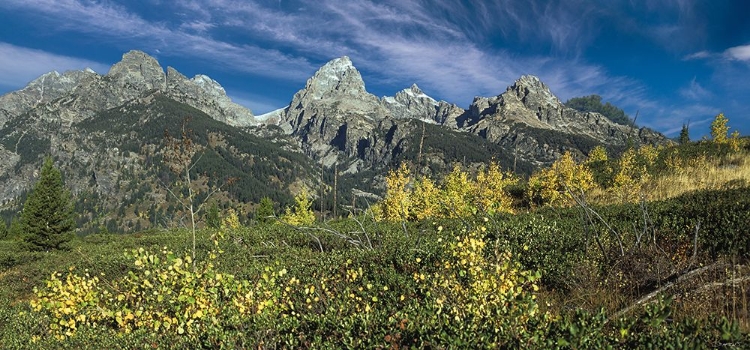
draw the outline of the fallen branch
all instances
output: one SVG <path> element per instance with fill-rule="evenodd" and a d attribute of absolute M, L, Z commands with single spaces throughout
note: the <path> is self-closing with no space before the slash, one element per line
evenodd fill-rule
<path fill-rule="evenodd" d="M 718 262 L 713 264 L 689 271 L 681 275 L 673 281 L 670 282 L 648 294 L 621 310 L 615 313 L 607 319 L 609 321 L 618 318 L 635 308 L 644 304 L 668 289 L 681 282 L 720 265 Z"/>

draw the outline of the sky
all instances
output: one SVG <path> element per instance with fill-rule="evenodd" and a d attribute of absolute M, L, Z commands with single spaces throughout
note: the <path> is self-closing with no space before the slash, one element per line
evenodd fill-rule
<path fill-rule="evenodd" d="M 674 137 L 687 122 L 694 140 L 709 134 L 710 123 L 718 113 L 725 113 L 731 129 L 750 136 L 750 0 L 567 0 L 487 0 L 483 1 L 443 0 L 295 0 L 1 0 L 0 5 L 0 95 L 19 89 L 45 72 L 90 68 L 104 75 L 129 50 L 139 49 L 155 57 L 164 68 L 171 66 L 187 76 L 205 74 L 220 82 L 232 99 L 259 114 L 285 107 L 310 76 L 328 60 L 347 55 L 361 73 L 368 91 L 378 96 L 390 96 L 414 83 L 431 96 L 467 108 L 475 96 L 497 96 L 523 74 L 537 75 L 563 102 L 573 97 L 597 94 L 623 110 L 640 124 Z"/>

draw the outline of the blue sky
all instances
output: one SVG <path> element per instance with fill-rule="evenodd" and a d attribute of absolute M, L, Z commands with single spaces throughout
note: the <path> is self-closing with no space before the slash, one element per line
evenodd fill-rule
<path fill-rule="evenodd" d="M 379 96 L 392 95 L 416 82 L 430 96 L 467 107 L 475 96 L 499 95 L 522 74 L 537 75 L 564 101 L 571 97 L 596 94 L 624 109 L 632 118 L 638 111 L 638 123 L 673 136 L 689 120 L 693 139 L 706 135 L 712 118 L 721 111 L 729 118 L 730 127 L 750 136 L 750 1 L 694 0 L 527 1 L 509 0 L 481 1 L 436 0 L 426 1 L 301 0 L 1 0 L 0 9 L 0 94 L 15 90 L 47 71 L 91 68 L 103 74 L 128 50 L 140 49 L 156 57 L 163 66 L 173 66 L 185 75 L 206 74 L 220 82 L 234 100 L 260 114 L 286 105 L 292 96 L 323 63 L 347 54 L 362 73 L 369 92 Z"/>

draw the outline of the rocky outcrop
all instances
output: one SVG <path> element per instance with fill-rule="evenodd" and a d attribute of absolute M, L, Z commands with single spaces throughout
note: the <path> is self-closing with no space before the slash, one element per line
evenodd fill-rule
<path fill-rule="evenodd" d="M 215 81 L 204 75 L 198 75 L 190 80 L 171 67 L 165 72 L 156 59 L 140 51 L 131 51 L 124 54 L 121 61 L 112 66 L 108 73 L 102 76 L 89 69 L 82 71 L 69 71 L 62 74 L 50 72 L 33 81 L 23 89 L 0 97 L 0 128 L 8 119 L 29 112 L 32 118 L 58 122 L 62 125 L 68 125 L 93 117 L 96 113 L 116 107 L 154 93 L 159 93 L 198 109 L 215 119 L 233 126 L 249 126 L 259 124 L 250 110 L 231 101 L 222 87 Z"/>
<path fill-rule="evenodd" d="M 570 151 L 584 157 L 592 147 L 599 144 L 610 147 L 625 147 L 629 141 L 651 144 L 659 144 L 669 142 L 667 138 L 660 134 L 645 128 L 639 129 L 614 123 L 599 113 L 585 113 L 566 107 L 537 77 L 526 75 L 519 79 L 502 94 L 494 97 L 476 97 L 469 109 L 466 129 L 516 152 L 519 157 L 541 166 L 551 163 L 566 151 Z"/>
<path fill-rule="evenodd" d="M 218 82 L 205 75 L 197 75 L 190 80 L 172 67 L 168 67 L 166 78 L 166 94 L 175 100 L 189 105 L 211 116 L 215 119 L 234 126 L 247 126 L 256 125 L 260 122 L 255 119 L 250 110 L 231 101 L 224 89 Z"/>
<path fill-rule="evenodd" d="M 166 76 L 163 69 L 159 64 L 157 60 L 143 52 L 134 50 L 126 53 L 122 57 L 121 61 L 112 66 L 107 75 L 115 85 L 119 87 L 124 91 L 141 92 L 149 90 L 154 90 L 165 91 L 166 87 Z"/>
<path fill-rule="evenodd" d="M 617 124 L 598 113 L 582 113 L 567 107 L 537 77 L 529 75 L 522 76 L 502 94 L 492 97 L 476 97 L 467 111 L 444 101 L 438 101 L 426 94 L 415 84 L 391 97 L 384 97 L 378 100 L 366 90 L 360 74 L 346 56 L 329 62 L 311 77 L 304 88 L 295 94 L 289 106 L 281 112 L 269 113 L 269 122 L 277 120 L 284 131 L 297 137 L 310 155 L 328 167 L 340 158 L 362 160 L 366 164 L 387 164 L 394 156 L 394 152 L 403 152 L 405 147 L 419 147 L 413 143 L 407 145 L 404 138 L 415 128 L 408 121 L 417 120 L 446 127 L 457 132 L 473 133 L 514 153 L 514 158 L 539 167 L 550 164 L 565 152 L 570 151 L 583 159 L 596 144 L 618 149 L 624 147 L 631 141 L 652 144 L 669 142 L 664 136 L 648 129 L 638 129 Z"/>
<path fill-rule="evenodd" d="M 457 128 L 457 118 L 465 112 L 462 108 L 444 101 L 438 101 L 427 95 L 414 83 L 411 87 L 398 92 L 394 97 L 383 97 L 381 101 L 392 117 L 399 119 L 416 119 L 431 123 L 447 126 L 453 128 Z"/>
<path fill-rule="evenodd" d="M 47 73 L 32 81 L 27 86 L 20 90 L 9 93 L 0 97 L 0 129 L 11 116 L 19 115 L 27 112 L 37 106 L 43 104 L 48 103 L 69 93 L 87 76 L 96 75 L 93 70 L 87 69 L 83 71 L 68 71 L 62 74 L 55 71 Z"/>
<path fill-rule="evenodd" d="M 360 73 L 354 67 L 349 57 L 342 57 L 329 62 L 317 71 L 307 82 L 304 88 L 296 93 L 281 118 L 280 126 L 287 132 L 298 137 L 307 153 L 329 167 L 338 160 L 340 154 L 344 158 L 352 158 L 367 159 L 371 148 L 378 143 L 377 134 L 388 115 L 387 109 L 382 105 L 377 97 L 367 92 Z"/>

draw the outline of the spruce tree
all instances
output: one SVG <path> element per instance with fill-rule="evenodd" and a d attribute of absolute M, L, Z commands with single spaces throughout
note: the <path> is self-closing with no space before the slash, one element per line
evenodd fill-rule
<path fill-rule="evenodd" d="M 54 166 L 51 158 L 47 156 L 42 167 L 40 178 L 25 202 L 21 215 L 21 228 L 27 242 L 31 244 L 33 249 L 42 250 L 61 249 L 63 244 L 71 239 L 75 226 L 73 215 L 73 208 L 70 194 L 64 187 L 61 174 Z"/>
<path fill-rule="evenodd" d="M 271 217 L 275 217 L 274 209 L 274 205 L 272 200 L 268 197 L 263 197 L 260 201 L 258 208 L 257 207 L 255 216 L 258 221 L 262 223 L 269 222 Z"/>
<path fill-rule="evenodd" d="M 0 218 L 0 240 L 3 240 L 8 238 L 8 232 L 9 230 L 7 225 L 4 219 Z"/>
<path fill-rule="evenodd" d="M 686 144 L 690 142 L 688 125 L 687 124 L 683 124 L 679 137 L 679 143 L 682 144 Z"/>

